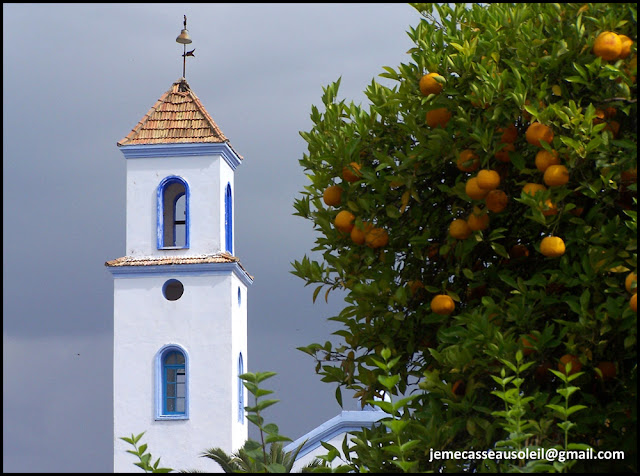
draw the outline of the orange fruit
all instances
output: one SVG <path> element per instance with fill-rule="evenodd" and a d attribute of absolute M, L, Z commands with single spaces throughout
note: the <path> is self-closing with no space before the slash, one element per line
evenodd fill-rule
<path fill-rule="evenodd" d="M 637 182 L 637 168 L 633 168 L 635 169 L 628 169 L 622 172 L 621 175 L 621 181 L 626 184 L 630 183 L 634 183 Z"/>
<path fill-rule="evenodd" d="M 466 149 L 461 151 L 456 163 L 458 169 L 465 172 L 472 172 L 478 169 L 480 162 L 479 157 L 470 149 Z"/>
<path fill-rule="evenodd" d="M 637 293 L 636 293 L 632 295 L 632 296 L 629 303 L 630 307 L 633 311 L 637 313 Z"/>
<path fill-rule="evenodd" d="M 365 234 L 365 244 L 369 247 L 374 249 L 385 246 L 388 244 L 389 237 L 387 231 L 381 228 L 374 227 Z"/>
<path fill-rule="evenodd" d="M 326 205 L 331 206 L 338 206 L 341 202 L 342 187 L 335 185 L 333 186 L 329 186 L 323 193 L 323 199 Z"/>
<path fill-rule="evenodd" d="M 614 363 L 609 361 L 604 361 L 599 363 L 596 367 L 600 372 L 596 372 L 596 378 L 601 379 L 604 381 L 612 379 L 616 376 L 617 372 L 616 367 Z"/>
<path fill-rule="evenodd" d="M 455 308 L 455 304 L 452 298 L 445 294 L 435 295 L 430 304 L 432 312 L 442 315 L 448 315 L 453 312 Z"/>
<path fill-rule="evenodd" d="M 637 291 L 637 287 L 632 289 L 633 284 L 636 283 L 636 287 L 637 285 L 637 277 L 636 273 L 632 272 L 626 277 L 625 282 L 625 288 L 628 292 L 632 293 L 636 293 Z"/>
<path fill-rule="evenodd" d="M 412 295 L 416 294 L 420 289 L 424 288 L 424 284 L 419 280 L 414 280 L 408 282 L 409 287 Z"/>
<path fill-rule="evenodd" d="M 351 162 L 348 166 L 344 166 L 342 171 L 342 175 L 343 179 L 347 182 L 354 182 L 360 179 L 362 175 L 361 175 L 360 171 L 361 165 L 355 162 Z"/>
<path fill-rule="evenodd" d="M 463 380 L 458 380 L 453 384 L 452 389 L 452 393 L 455 395 L 460 396 L 464 396 L 466 388 L 466 386 Z"/>
<path fill-rule="evenodd" d="M 522 190 L 523 193 L 528 194 L 532 196 L 535 196 L 537 192 L 542 191 L 546 191 L 547 189 L 544 185 L 535 183 L 526 183 Z"/>
<path fill-rule="evenodd" d="M 603 130 L 611 131 L 614 138 L 617 138 L 619 133 L 620 125 L 619 121 L 612 120 L 607 123 Z"/>
<path fill-rule="evenodd" d="M 522 351 L 525 356 L 527 356 L 536 351 L 535 346 L 534 348 L 533 342 L 537 341 L 538 339 L 533 334 L 529 334 L 521 337 Z"/>
<path fill-rule="evenodd" d="M 547 199 L 544 204 L 542 208 L 543 208 L 542 213 L 545 216 L 551 216 L 556 215 L 559 213 L 557 208 L 553 202 L 549 199 Z"/>
<path fill-rule="evenodd" d="M 623 35 L 618 35 L 621 41 L 621 51 L 618 57 L 620 59 L 624 59 L 628 57 L 631 51 L 631 47 L 633 44 L 633 40 L 628 37 L 629 36 Z"/>
<path fill-rule="evenodd" d="M 618 58 L 622 52 L 622 42 L 620 37 L 615 32 L 605 31 L 598 35 L 594 42 L 593 51 L 594 54 L 608 61 L 614 60 Z"/>
<path fill-rule="evenodd" d="M 526 130 L 525 137 L 528 143 L 536 146 L 541 148 L 541 141 L 545 141 L 550 145 L 554 137 L 554 133 L 550 127 L 545 125 L 538 122 L 532 122 Z"/>
<path fill-rule="evenodd" d="M 343 233 L 350 234 L 354 226 L 355 216 L 350 212 L 345 210 L 341 210 L 336 216 L 334 220 L 334 224 L 337 229 Z"/>
<path fill-rule="evenodd" d="M 509 257 L 512 259 L 516 259 L 529 256 L 529 251 L 527 247 L 525 245 L 521 244 L 516 244 L 510 249 L 509 253 Z"/>
<path fill-rule="evenodd" d="M 426 122 L 428 126 L 434 128 L 438 126 L 445 128 L 447 124 L 451 117 L 451 113 L 446 107 L 442 107 L 431 110 L 426 113 Z"/>
<path fill-rule="evenodd" d="M 424 96 L 428 96 L 430 94 L 439 94 L 443 89 L 443 85 L 434 78 L 438 77 L 443 78 L 442 76 L 437 73 L 433 72 L 425 75 L 420 79 L 419 86 L 421 92 Z"/>
<path fill-rule="evenodd" d="M 361 245 L 365 243 L 365 239 L 367 232 L 374 226 L 371 224 L 366 222 L 362 222 L 362 229 L 356 225 L 354 225 L 350 233 L 351 240 L 356 244 Z"/>
<path fill-rule="evenodd" d="M 565 166 L 561 165 L 550 165 L 544 173 L 543 180 L 549 187 L 561 186 L 566 184 L 569 180 L 569 171 Z"/>
<path fill-rule="evenodd" d="M 471 234 L 472 231 L 468 224 L 466 220 L 462 219 L 456 219 L 451 222 L 449 229 L 450 236 L 456 239 L 461 240 L 467 239 Z"/>
<path fill-rule="evenodd" d="M 476 200 L 482 200 L 489 192 L 489 190 L 486 190 L 479 187 L 477 178 L 473 177 L 468 180 L 465 185 L 465 192 L 471 199 Z"/>
<path fill-rule="evenodd" d="M 543 149 L 536 154 L 535 161 L 536 168 L 541 172 L 545 172 L 547 168 L 551 165 L 560 165 L 560 160 L 557 152 L 554 149 L 551 153 Z"/>
<path fill-rule="evenodd" d="M 488 214 L 484 211 L 475 206 L 472 212 L 467 219 L 467 223 L 470 229 L 473 231 L 483 230 L 487 228 L 489 224 L 489 218 Z"/>
<path fill-rule="evenodd" d="M 558 364 L 558 370 L 563 373 L 567 374 L 566 368 L 567 364 L 571 363 L 571 368 L 569 371 L 569 376 L 580 371 L 582 367 L 582 364 L 576 356 L 569 354 L 565 354 L 560 358 L 560 362 Z"/>
<path fill-rule="evenodd" d="M 571 209 L 569 212 L 575 216 L 581 216 L 584 211 L 584 207 L 576 207 L 578 208 Z"/>
<path fill-rule="evenodd" d="M 593 119 L 593 123 L 597 125 L 598 124 L 600 124 L 604 122 L 606 117 L 606 112 L 603 110 L 598 108 L 595 112 L 595 118 Z"/>
<path fill-rule="evenodd" d="M 565 253 L 565 246 L 564 241 L 559 237 L 553 236 L 549 236 L 542 239 L 540 246 L 540 251 L 544 256 L 553 258 L 561 256 Z"/>
<path fill-rule="evenodd" d="M 515 151 L 515 147 L 514 144 L 510 143 L 505 143 L 495 154 L 496 159 L 502 162 L 507 163 L 511 161 L 510 158 L 509 153 Z"/>
<path fill-rule="evenodd" d="M 493 170 L 483 169 L 478 172 L 477 177 L 477 183 L 480 188 L 486 190 L 493 190 L 497 188 L 500 184 L 500 176 L 497 171 Z"/>
<path fill-rule="evenodd" d="M 488 210 L 495 213 L 499 213 L 503 211 L 506 207 L 508 202 L 508 197 L 504 191 L 497 189 L 489 192 L 485 198 L 485 203 Z"/>
<path fill-rule="evenodd" d="M 499 128 L 498 131 L 502 133 L 500 140 L 500 142 L 505 143 L 512 143 L 516 141 L 518 132 L 516 125 L 512 123 L 506 128 Z"/>
<path fill-rule="evenodd" d="M 610 119 L 616 116 L 617 112 L 616 108 L 610 106 L 606 108 L 604 112 L 606 117 Z"/>
<path fill-rule="evenodd" d="M 534 377 L 539 384 L 543 384 L 549 380 L 549 374 L 548 370 L 552 367 L 550 362 L 546 361 L 539 365 L 536 369 L 534 373 Z"/>

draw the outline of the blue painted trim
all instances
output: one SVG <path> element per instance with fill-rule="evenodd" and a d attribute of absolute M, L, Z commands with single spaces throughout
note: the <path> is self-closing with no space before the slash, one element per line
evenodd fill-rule
<path fill-rule="evenodd" d="M 167 344 L 158 351 L 154 359 L 155 363 L 155 374 L 154 391 L 155 405 L 155 421 L 166 420 L 184 420 L 189 419 L 189 380 L 190 376 L 189 369 L 189 357 L 188 353 L 182 346 L 175 344 Z M 163 356 L 172 351 L 177 351 L 183 354 L 185 361 L 185 413 L 179 414 L 165 414 L 164 410 L 163 379 Z"/>
<path fill-rule="evenodd" d="M 387 413 L 374 410 L 364 410 L 360 411 L 343 411 L 339 414 L 283 448 L 285 452 L 289 452 L 293 451 L 306 441 L 306 442 L 298 454 L 297 459 L 301 458 L 321 445 L 321 442 L 327 442 L 340 434 L 356 431 L 361 431 L 364 427 L 371 428 L 378 421 L 389 416 Z"/>
<path fill-rule="evenodd" d="M 198 144 L 157 144 L 118 146 L 126 159 L 147 158 L 181 157 L 196 156 L 203 156 L 220 155 L 234 171 L 243 161 L 227 143 L 200 143 Z"/>
<path fill-rule="evenodd" d="M 244 385 L 242 379 L 239 378 L 240 375 L 244 373 L 244 364 L 242 354 L 240 351 L 238 359 L 238 419 L 237 417 L 239 423 L 244 424 L 244 419 L 245 413 L 244 406 Z"/>
<path fill-rule="evenodd" d="M 225 208 L 225 247 L 227 252 L 233 255 L 233 205 L 232 192 L 230 183 L 227 183 L 225 190 L 225 196 L 224 200 Z"/>
<path fill-rule="evenodd" d="M 171 175 L 164 178 L 157 187 L 157 249 L 188 249 L 190 246 L 190 188 L 188 182 L 183 178 L 175 175 Z M 173 204 L 173 244 L 164 244 L 164 195 L 166 188 L 174 183 L 180 183 L 184 186 L 186 198 L 185 199 L 185 247 L 175 247 L 175 205 L 177 201 L 183 194 L 178 195 Z"/>
<path fill-rule="evenodd" d="M 130 278 L 141 277 L 145 277 L 150 275 L 179 276 L 220 275 L 225 275 L 233 272 L 246 286 L 250 286 L 253 282 L 253 278 L 249 275 L 244 270 L 239 264 L 235 263 L 202 263 L 171 265 L 126 266 L 106 266 L 114 277 Z"/>

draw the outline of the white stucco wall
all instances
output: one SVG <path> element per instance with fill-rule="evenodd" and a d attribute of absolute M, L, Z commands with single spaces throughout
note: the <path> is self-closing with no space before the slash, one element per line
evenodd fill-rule
<path fill-rule="evenodd" d="M 114 472 L 138 471 L 133 464 L 137 458 L 125 452 L 132 447 L 118 438 L 147 431 L 141 441 L 147 444 L 154 458 L 161 457 L 161 465 L 179 469 L 197 469 L 209 472 L 220 472 L 219 467 L 212 461 L 198 456 L 206 449 L 218 446 L 230 452 L 241 446 L 248 436 L 246 418 L 243 425 L 237 420 L 237 357 L 241 351 L 247 368 L 247 287 L 230 270 L 220 273 L 206 272 L 174 275 L 148 275 L 114 276 Z M 189 420 L 155 421 L 155 358 L 159 350 L 168 343 L 182 346 L 188 356 Z M 184 293 L 180 299 L 171 302 L 162 295 L 163 284 L 170 278 L 178 279 L 184 286 Z M 242 294 L 242 302 L 238 304 L 238 286 Z"/>
<path fill-rule="evenodd" d="M 172 250 L 172 256 L 212 254 L 225 250 L 224 220 L 224 196 L 227 183 L 231 184 L 234 209 L 235 205 L 234 172 L 226 161 L 219 155 L 203 156 L 146 158 L 127 158 L 126 213 L 126 256 L 166 256 L 166 250 L 157 250 L 157 189 L 161 181 L 168 176 L 179 176 L 187 182 L 190 190 L 190 248 L 183 250 Z"/>

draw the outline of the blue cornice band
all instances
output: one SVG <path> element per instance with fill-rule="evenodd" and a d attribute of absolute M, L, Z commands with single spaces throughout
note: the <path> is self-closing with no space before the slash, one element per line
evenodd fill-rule
<path fill-rule="evenodd" d="M 155 144 L 118 146 L 126 159 L 143 158 L 177 157 L 196 156 L 221 155 L 234 171 L 243 161 L 227 143 L 199 143 L 195 144 L 191 143 L 178 143 L 176 144 Z"/>
<path fill-rule="evenodd" d="M 247 287 L 253 284 L 253 278 L 237 263 L 195 263 L 191 264 L 150 265 L 143 266 L 139 265 L 125 266 L 106 266 L 114 277 L 140 277 L 152 275 L 169 275 L 174 276 L 201 275 L 208 274 L 210 275 L 234 273 Z"/>

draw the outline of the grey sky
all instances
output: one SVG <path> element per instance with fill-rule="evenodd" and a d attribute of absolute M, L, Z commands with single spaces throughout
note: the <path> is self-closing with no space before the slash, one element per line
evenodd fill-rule
<path fill-rule="evenodd" d="M 310 129 L 310 105 L 321 106 L 322 87 L 342 77 L 339 97 L 364 103 L 363 89 L 386 67 L 409 61 L 406 52 L 412 45 L 405 32 L 420 21 L 417 11 L 405 4 L 3 4 L 3 472 L 112 472 L 112 355 L 113 281 L 103 262 L 125 254 L 125 160 L 116 145 L 182 73 L 182 46 L 176 43 L 185 13 L 196 56 L 187 60 L 187 82 L 245 162 L 236 170 L 235 253 L 255 280 L 248 293 L 249 371 L 274 371 L 279 375 L 266 382 L 281 402 L 268 410 L 266 419 L 278 424 L 282 433 L 294 439 L 340 412 L 332 385 L 323 384 L 314 372 L 314 362 L 295 347 L 328 340 L 335 327 L 325 319 L 338 313 L 344 303 L 338 294 L 312 304 L 313 289 L 291 274 L 291 262 L 309 253 L 315 238 L 311 223 L 293 215 L 293 200 L 307 183 L 298 161 L 307 148 L 298 131 Z M 345 398 L 345 409 L 357 409 L 354 400 Z"/>

